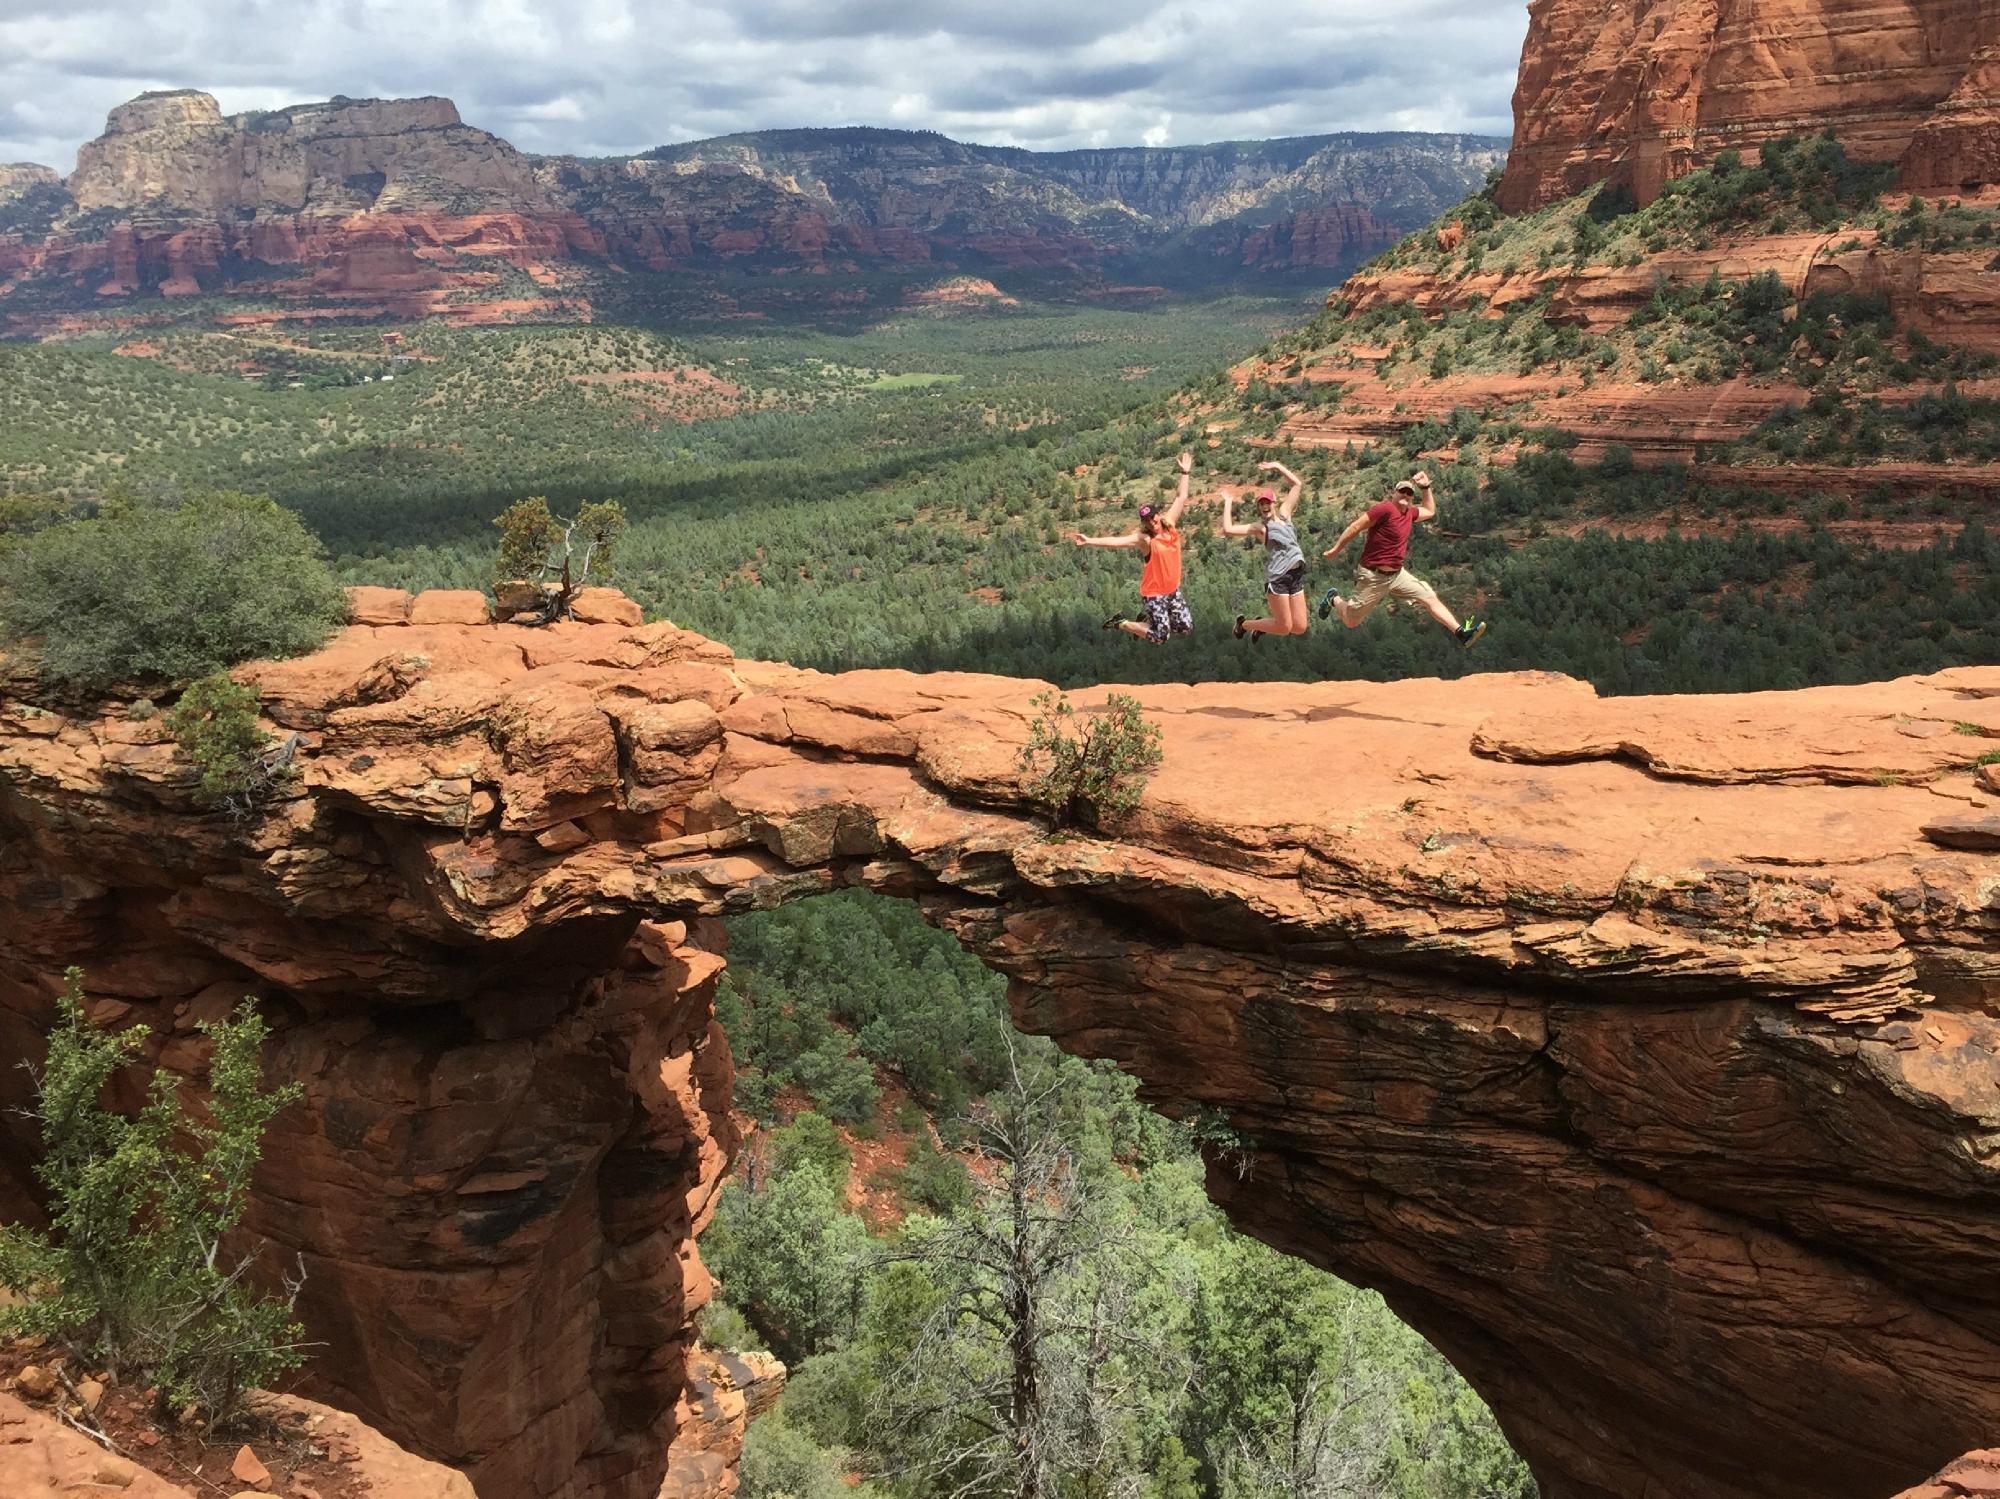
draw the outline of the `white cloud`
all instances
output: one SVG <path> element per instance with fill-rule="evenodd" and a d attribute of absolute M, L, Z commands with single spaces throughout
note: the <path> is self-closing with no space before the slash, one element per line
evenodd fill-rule
<path fill-rule="evenodd" d="M 522 0 L 20 0 L 0 0 L 0 141 L 0 160 L 37 160 L 66 171 L 111 107 L 151 87 L 204 87 L 230 111 L 346 95 L 448 94 L 467 120 L 532 151 L 614 154 L 672 141 L 762 127 L 882 123 L 936 129 L 963 139 L 1053 149 L 1092 144 L 1175 143 L 1360 129 L 1462 130 L 1504 135 L 1525 11 L 1488 0 L 1261 0 L 1254 8 L 1219 0 Z"/>

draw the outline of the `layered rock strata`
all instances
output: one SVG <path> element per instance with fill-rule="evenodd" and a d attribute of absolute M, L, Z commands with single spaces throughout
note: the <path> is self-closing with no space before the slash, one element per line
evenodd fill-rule
<path fill-rule="evenodd" d="M 1991 250 L 1930 250 L 1890 245 L 1871 227 L 1825 233 L 1735 234 L 1706 248 L 1662 251 L 1623 265 L 1450 269 L 1393 266 L 1357 272 L 1329 297 L 1329 306 L 1357 314 L 1414 305 L 1432 320 L 1474 311 L 1490 318 L 1535 307 L 1552 321 L 1607 335 L 1620 332 L 1661 287 L 1700 287 L 1712 277 L 1739 283 L 1770 272 L 1800 301 L 1823 295 L 1880 295 L 1898 327 L 1946 345 L 2000 355 L 2000 300 L 1992 296 Z M 1238 388 L 1255 379 L 1339 387 L 1339 402 L 1310 401 L 1286 417 L 1283 434 L 1296 446 L 1342 448 L 1394 437 L 1421 420 L 1449 421 L 1460 407 L 1496 420 L 1556 428 L 1575 437 L 1577 457 L 1592 461 L 1611 445 L 1626 447 L 1643 463 L 1703 464 L 1717 448 L 1745 437 L 1783 407 L 1804 407 L 1816 392 L 1785 379 L 1765 377 L 1641 384 L 1598 375 L 1582 380 L 1575 365 L 1554 364 L 1525 373 L 1457 371 L 1443 376 L 1413 375 L 1407 349 L 1345 340 L 1302 364 L 1280 351 L 1237 367 Z M 1800 493 L 1865 495 L 1888 484 L 1981 499 L 2000 494 L 2000 470 L 1970 457 L 1956 462 L 1898 461 L 1727 468 L 1723 482 Z M 1886 405 L 1903 405 L 1941 391 L 1935 379 L 1903 385 L 1874 381 L 1868 394 Z M 2000 383 L 1976 378 L 1960 384 L 1965 393 L 1990 398 Z M 1403 363 L 1393 379 L 1380 373 L 1390 356 Z M 1990 207 L 2000 196 L 1989 190 L 1974 201 Z"/>
<path fill-rule="evenodd" d="M 82 963 L 97 1014 L 152 1024 L 156 1065 L 199 1077 L 194 1021 L 256 991 L 274 1017 L 271 1072 L 306 1084 L 260 1174 L 254 1228 L 304 1259 L 323 1390 L 419 1451 L 466 1467 L 484 1495 L 654 1499 L 690 1382 L 689 1314 L 709 1293 L 694 1242 L 729 1154 L 727 1045 L 710 1020 L 718 916 L 853 884 L 904 896 L 1009 977 L 1016 1018 L 1078 1054 L 1115 1058 L 1164 1110 L 1222 1116 L 1241 1144 L 1211 1169 L 1210 1190 L 1244 1229 L 1382 1292 L 1475 1381 L 1553 1499 L 1872 1499 L 1920 1479 L 2000 1425 L 2000 1193 L 1991 1158 L 2000 1123 L 2000 857 L 1977 833 L 2000 809 L 1973 769 L 2000 729 L 2000 668 L 1785 695 L 1599 701 L 1586 685 L 1541 673 L 1378 685 L 1152 687 L 1138 693 L 1164 734 L 1164 765 L 1118 836 L 1041 837 L 1016 763 L 1042 684 L 968 675 L 818 674 L 751 662 L 667 624 L 449 624 L 471 601 L 377 594 L 358 601 L 365 618 L 311 659 L 246 668 L 274 731 L 299 734 L 297 786 L 251 825 L 199 813 L 156 719 L 12 698 L 0 716 L 0 1046 L 33 1055 L 64 965 Z M 20 1208 L 30 1142 L 0 1112 L 0 1189 Z"/>
<path fill-rule="evenodd" d="M 484 319 L 503 301 L 510 315 L 579 316 L 583 284 L 602 268 L 660 272 L 723 267 L 794 271 L 941 266 L 1097 268 L 1131 255 L 1258 269 L 1347 268 L 1462 197 L 1501 159 L 1498 141 L 1472 136 L 1342 135 L 1159 150 L 1040 153 L 963 144 L 930 133 L 877 130 L 776 131 L 680 145 L 626 158 L 527 157 L 498 137 L 463 124 L 449 99 L 335 100 L 228 117 L 205 92 L 147 94 L 115 109 L 66 182 L 41 167 L 0 167 L 0 302 L 14 331 L 34 335 L 98 299 L 250 292 L 289 311 Z M 553 294 L 524 298 L 498 283 L 519 272 Z"/>
<path fill-rule="evenodd" d="M 2000 108 L 1996 108 L 2000 5 L 1990 0 L 1651 0 L 1610 7 L 1584 0 L 1533 0 L 1514 99 L 1515 133 L 1498 199 L 1510 211 L 1542 206 L 1603 180 L 1622 182 L 1644 203 L 1668 182 L 1730 148 L 1752 148 L 1781 132 L 1831 130 L 1857 160 L 1898 162 L 1906 186 L 1952 191 L 2000 180 Z"/>

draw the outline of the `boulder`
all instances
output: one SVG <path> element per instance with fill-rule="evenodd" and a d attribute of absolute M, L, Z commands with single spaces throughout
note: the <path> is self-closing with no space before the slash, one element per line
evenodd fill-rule
<path fill-rule="evenodd" d="M 571 617 L 579 623 L 634 625 L 642 624 L 644 617 L 640 606 L 617 589 L 606 587 L 586 587 L 577 592 L 571 603 Z"/>
<path fill-rule="evenodd" d="M 350 621 L 354 624 L 380 626 L 410 623 L 412 595 L 403 589 L 365 586 L 351 586 L 346 589 Z"/>
<path fill-rule="evenodd" d="M 416 625 L 455 624 L 460 625 L 479 625 L 489 622 L 491 612 L 486 596 L 477 590 L 455 590 L 433 589 L 415 595 L 409 610 L 409 623 Z"/>

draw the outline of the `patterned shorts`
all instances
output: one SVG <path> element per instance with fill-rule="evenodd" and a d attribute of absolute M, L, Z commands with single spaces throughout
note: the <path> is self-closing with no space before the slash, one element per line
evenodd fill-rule
<path fill-rule="evenodd" d="M 1142 598 L 1148 628 L 1147 639 L 1156 644 L 1164 642 L 1170 634 L 1190 634 L 1193 628 L 1191 611 L 1182 591 L 1177 590 L 1168 595 Z"/>

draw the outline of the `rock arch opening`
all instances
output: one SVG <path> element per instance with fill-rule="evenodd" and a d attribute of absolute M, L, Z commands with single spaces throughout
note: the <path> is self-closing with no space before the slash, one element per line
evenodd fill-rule
<path fill-rule="evenodd" d="M 313 658 L 247 669 L 273 722 L 305 735 L 300 794 L 249 827 L 192 815 L 181 770 L 155 726 L 16 700 L 0 712 L 0 1043 L 29 1056 L 62 967 L 82 961 L 101 1009 L 155 1022 L 158 1066 L 197 1071 L 192 1020 L 249 990 L 277 1011 L 273 1066 L 308 1089 L 261 1182 L 258 1227 L 317 1256 L 311 1313 L 333 1395 L 497 1495 L 652 1499 L 684 1386 L 689 1307 L 706 1291 L 695 1242 L 731 1153 L 728 1046 L 711 1019 L 722 915 L 851 884 L 907 899 L 1007 978 L 1016 1022 L 1076 1054 L 1113 1060 L 1169 1111 L 1214 1110 L 1250 1142 L 1248 1173 L 1211 1172 L 1210 1192 L 1242 1229 L 1387 1296 L 1486 1396 L 1551 1499 L 1885 1495 L 1988 1437 L 2000 1413 L 2000 1325 L 1989 1275 L 2000 1217 L 1987 1144 L 1999 1114 L 2000 859 L 1980 836 L 1969 722 L 2000 735 L 2000 671 L 1976 668 L 1894 683 L 1742 698 L 1599 701 L 1583 684 L 1536 674 L 1380 685 L 1156 687 L 1139 695 L 1166 735 L 1166 760 L 1140 811 L 1111 838 L 1045 839 L 1023 808 L 1014 758 L 1037 682 L 875 671 L 826 676 L 736 659 L 711 641 L 627 617 L 528 631 L 382 604 Z M 0 1160 L 18 1188 L 25 1142 L 6 1134 Z"/>

